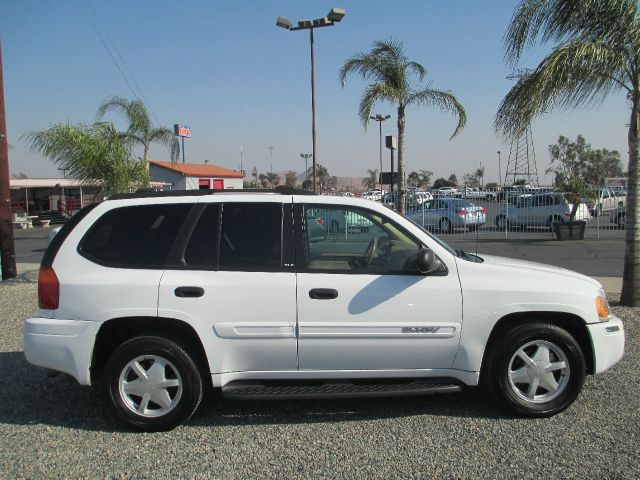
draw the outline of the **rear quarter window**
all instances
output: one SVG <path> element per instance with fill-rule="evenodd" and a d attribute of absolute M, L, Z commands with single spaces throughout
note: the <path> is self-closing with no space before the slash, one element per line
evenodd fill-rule
<path fill-rule="evenodd" d="M 96 263 L 108 266 L 124 268 L 163 268 L 167 257 L 178 232 L 193 204 L 162 204 L 122 207 L 108 211 L 94 223 L 80 242 L 79 251 L 83 256 Z"/>

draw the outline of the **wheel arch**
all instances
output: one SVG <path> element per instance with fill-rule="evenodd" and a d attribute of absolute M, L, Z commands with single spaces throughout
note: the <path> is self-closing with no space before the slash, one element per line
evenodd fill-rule
<path fill-rule="evenodd" d="M 481 378 L 485 376 L 485 368 L 489 352 L 493 344 L 499 339 L 501 334 L 510 329 L 518 325 L 529 323 L 533 320 L 549 322 L 569 332 L 576 340 L 580 346 L 584 355 L 588 374 L 593 374 L 595 371 L 595 362 L 592 342 L 585 321 L 580 317 L 571 313 L 561 312 L 539 311 L 529 311 L 525 312 L 517 312 L 505 315 L 496 322 L 489 336 L 483 352 L 481 368 L 480 374 Z"/>
<path fill-rule="evenodd" d="M 101 375 L 104 367 L 109 357 L 117 347 L 125 341 L 137 336 L 146 335 L 162 336 L 180 344 L 185 350 L 193 355 L 193 359 L 200 370 L 205 385 L 211 385 L 211 375 L 205 349 L 200 338 L 194 328 L 186 322 L 172 318 L 158 317 L 121 317 L 105 321 L 101 326 L 96 336 L 91 363 L 91 376 L 93 384 Z"/>

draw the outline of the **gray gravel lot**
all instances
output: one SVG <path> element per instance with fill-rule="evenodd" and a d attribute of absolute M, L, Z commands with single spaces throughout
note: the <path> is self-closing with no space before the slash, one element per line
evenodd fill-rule
<path fill-rule="evenodd" d="M 112 419 L 98 390 L 82 387 L 63 377 L 47 378 L 44 370 L 29 366 L 23 357 L 22 320 L 36 312 L 36 284 L 14 281 L 0 284 L 0 477 L 5 478 L 294 478 L 426 478 L 434 476 L 456 478 L 640 478 L 640 391 L 637 378 L 640 371 L 640 309 L 613 308 L 625 322 L 628 338 L 624 360 L 606 374 L 588 378 L 580 399 L 567 411 L 551 419 L 527 420 L 501 415 L 477 389 L 449 396 L 401 399 L 264 402 L 244 402 L 209 399 L 189 423 L 168 433 L 144 434 L 128 432 Z"/>

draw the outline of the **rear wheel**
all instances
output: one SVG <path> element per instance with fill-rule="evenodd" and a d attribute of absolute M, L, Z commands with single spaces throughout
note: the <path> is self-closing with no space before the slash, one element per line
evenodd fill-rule
<path fill-rule="evenodd" d="M 439 226 L 440 232 L 445 233 L 451 233 L 453 229 L 451 223 L 451 221 L 447 218 L 442 218 L 439 223 Z"/>
<path fill-rule="evenodd" d="M 501 215 L 496 218 L 496 223 L 498 230 L 502 231 L 505 230 L 509 229 L 510 225 L 510 223 L 508 219 L 504 216 Z"/>
<path fill-rule="evenodd" d="M 554 324 L 542 322 L 536 322 L 516 326 L 502 334 L 500 338 L 487 348 L 488 357 L 484 365 L 483 376 L 485 385 L 494 399 L 500 406 L 518 414 L 529 417 L 547 417 L 558 413 L 570 406 L 580 393 L 586 372 L 586 364 L 584 355 L 578 343 L 570 333 Z"/>
<path fill-rule="evenodd" d="M 622 213 L 617 216 L 617 220 L 616 222 L 619 229 L 624 229 L 626 225 L 626 215 Z"/>
<path fill-rule="evenodd" d="M 553 224 L 556 223 L 562 223 L 564 218 L 556 216 L 552 216 L 551 218 L 550 216 L 547 222 L 547 227 L 551 229 L 553 229 Z"/>
<path fill-rule="evenodd" d="M 186 421 L 194 414 L 202 398 L 203 388 L 201 375 L 191 356 L 178 344 L 164 337 L 152 336 L 139 336 L 124 342 L 116 349 L 107 362 L 105 370 L 105 387 L 108 400 L 120 419 L 139 430 L 146 431 L 162 431 L 172 429 Z"/>

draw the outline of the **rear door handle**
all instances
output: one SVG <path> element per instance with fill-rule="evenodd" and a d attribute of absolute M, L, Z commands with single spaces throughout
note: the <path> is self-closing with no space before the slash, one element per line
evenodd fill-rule
<path fill-rule="evenodd" d="M 175 289 L 174 293 L 178 297 L 187 298 L 191 298 L 202 297 L 204 294 L 204 289 L 200 287 L 190 286 L 183 286 Z"/>
<path fill-rule="evenodd" d="M 309 290 L 309 298 L 314 299 L 323 300 L 334 299 L 338 297 L 338 291 L 334 289 L 318 288 Z"/>

